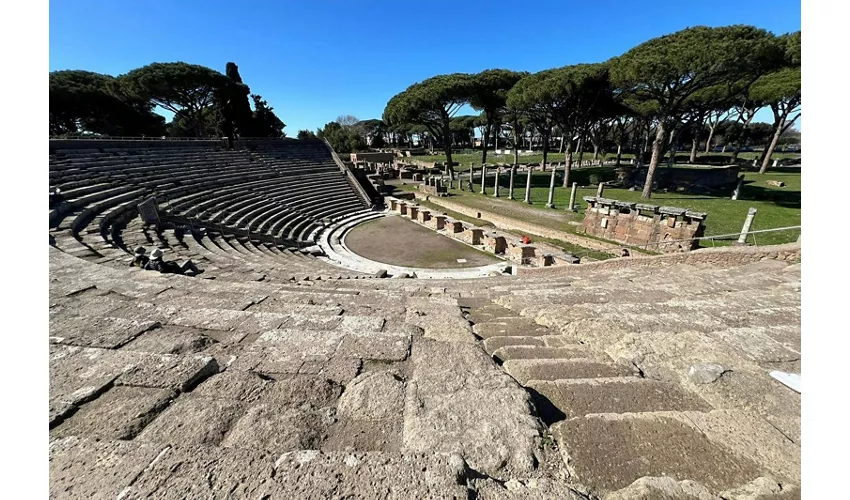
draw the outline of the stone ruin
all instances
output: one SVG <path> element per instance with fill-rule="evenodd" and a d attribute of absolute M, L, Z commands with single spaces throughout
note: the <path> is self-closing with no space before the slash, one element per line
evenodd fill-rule
<path fill-rule="evenodd" d="M 568 264 L 580 264 L 580 259 L 566 253 L 560 249 L 544 243 L 524 244 L 517 236 L 505 234 L 495 231 L 473 226 L 445 215 L 436 213 L 420 206 L 412 200 L 402 200 L 392 197 L 388 197 L 388 206 L 390 211 L 409 218 L 414 221 L 486 252 L 501 256 L 507 260 L 524 266 L 535 267 L 547 267 Z"/>
<path fill-rule="evenodd" d="M 769 247 L 735 247 L 535 269 L 526 274 L 478 279 L 384 279 L 343 269 L 299 250 L 224 231 L 246 217 L 252 230 L 310 236 L 330 212 L 346 224 L 359 213 L 373 214 L 350 185 L 346 205 L 330 205 L 323 188 L 348 182 L 331 159 L 316 142 L 298 154 L 313 165 L 303 168 L 269 152 L 261 164 L 248 153 L 183 140 L 163 148 L 130 144 L 115 152 L 102 145 L 49 155 L 51 187 L 61 186 L 68 202 L 50 216 L 48 353 L 49 493 L 50 498 L 281 498 L 674 499 L 793 499 L 801 497 L 801 394 L 771 378 L 770 369 L 801 372 L 800 243 Z M 163 194 L 206 206 L 233 207 L 236 195 L 254 201 L 226 218 L 219 232 L 200 231 L 191 236 L 165 227 L 152 236 L 171 258 L 203 261 L 202 277 L 165 275 L 126 266 L 134 246 L 151 244 L 136 206 L 149 196 Z M 283 184 L 325 201 L 281 208 L 299 199 L 290 194 L 277 203 L 262 194 Z M 532 260 L 537 252 L 515 242 L 516 236 L 504 236 L 504 250 Z M 127 169 L 140 170 L 158 193 L 127 184 Z M 125 161 L 127 148 L 145 165 L 131 168 Z M 273 161 L 293 175 L 266 170 Z M 447 218 L 430 212 L 428 222 Z"/>
<path fill-rule="evenodd" d="M 448 196 L 448 190 L 442 177 L 429 177 L 425 179 L 425 183 L 419 185 L 419 190 L 427 195 L 442 196 Z"/>
<path fill-rule="evenodd" d="M 724 167 L 702 168 L 668 168 L 658 169 L 653 180 L 653 189 L 693 193 L 705 193 L 734 187 L 741 172 L 741 168 L 737 166 L 728 166 Z M 648 169 L 644 167 L 640 168 L 628 165 L 623 165 L 615 170 L 615 182 L 625 187 L 633 187 L 640 188 L 644 185 Z"/>
<path fill-rule="evenodd" d="M 698 248 L 698 238 L 704 236 L 706 213 L 696 212 L 683 208 L 628 202 L 594 196 L 582 198 L 589 204 L 581 227 L 585 234 L 609 240 L 636 246 L 645 246 L 648 250 L 666 253 L 692 250 Z"/>
<path fill-rule="evenodd" d="M 396 156 L 392 153 L 367 152 L 369 153 L 360 152 L 358 153 L 350 153 L 350 160 L 355 163 L 362 162 L 385 163 L 392 163 Z"/>

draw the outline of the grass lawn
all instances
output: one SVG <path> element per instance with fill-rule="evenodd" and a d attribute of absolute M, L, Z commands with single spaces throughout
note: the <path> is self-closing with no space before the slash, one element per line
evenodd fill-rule
<path fill-rule="evenodd" d="M 769 172 L 763 175 L 751 172 L 744 173 L 746 180 L 738 201 L 731 201 L 728 196 L 714 196 L 656 192 L 650 200 L 642 200 L 640 190 L 630 191 L 626 189 L 606 188 L 603 196 L 624 201 L 645 202 L 658 205 L 676 206 L 707 213 L 706 226 L 706 235 L 733 234 L 740 231 L 749 207 L 758 209 L 753 226 L 755 230 L 801 225 L 801 204 L 800 200 L 801 174 L 788 172 Z M 596 196 L 596 187 L 578 188 L 577 203 L 581 205 L 579 212 L 574 214 L 565 210 L 568 204 L 570 190 L 556 183 L 554 202 L 556 208 L 548 209 L 544 206 L 548 198 L 549 173 L 537 172 L 532 175 L 531 206 L 522 202 L 526 180 L 525 174 L 518 172 L 515 181 L 515 201 L 507 200 L 508 175 L 501 176 L 500 181 L 502 199 L 493 198 L 492 178 L 488 179 L 487 195 L 479 195 L 480 184 L 476 183 L 476 193 L 450 189 L 451 201 L 465 204 L 476 209 L 499 212 L 504 215 L 559 230 L 575 233 L 578 227 L 567 222 L 582 220 L 586 206 L 582 196 Z M 753 235 L 749 240 L 760 245 L 795 242 L 800 233 L 798 229 L 779 232 Z M 583 168 L 572 172 L 571 176 L 580 186 L 590 184 L 586 181 L 591 171 L 599 169 Z M 785 181 L 786 187 L 780 188 L 766 185 L 767 180 Z M 731 244 L 737 238 L 730 238 L 729 241 L 718 241 L 713 244 L 718 246 Z M 398 186 L 403 189 L 416 188 L 412 185 Z M 712 246 L 711 241 L 705 241 L 702 246 Z"/>

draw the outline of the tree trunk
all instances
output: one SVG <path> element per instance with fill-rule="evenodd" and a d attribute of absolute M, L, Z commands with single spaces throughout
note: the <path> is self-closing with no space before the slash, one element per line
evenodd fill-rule
<path fill-rule="evenodd" d="M 647 123 L 642 139 L 642 143 L 639 152 L 639 157 L 637 163 L 637 167 L 639 168 L 643 167 L 643 161 L 648 144 L 649 140 L 650 131 L 650 127 Z"/>
<path fill-rule="evenodd" d="M 582 167 L 584 143 L 584 135 L 579 138 L 577 149 L 578 155 L 579 153 L 578 160 L 578 165 L 580 169 Z"/>
<path fill-rule="evenodd" d="M 681 128 L 677 129 L 674 128 L 670 135 L 669 148 L 669 154 L 667 168 L 672 168 L 675 162 L 676 154 L 678 150 Z"/>
<path fill-rule="evenodd" d="M 448 115 L 443 117 L 443 140 L 446 157 L 446 168 L 450 175 L 454 176 L 454 170 L 452 156 L 452 134 L 450 128 Z"/>
<path fill-rule="evenodd" d="M 599 145 L 596 143 L 594 143 L 593 146 L 593 160 L 597 160 L 599 155 Z"/>
<path fill-rule="evenodd" d="M 572 163 L 572 137 L 566 140 L 565 159 L 565 169 L 563 182 L 562 186 L 565 188 L 569 187 L 569 179 L 571 171 Z"/>
<path fill-rule="evenodd" d="M 488 140 L 490 132 L 491 124 L 488 122 L 485 127 L 485 129 L 482 135 L 482 157 L 481 161 L 483 166 L 486 162 Z"/>
<path fill-rule="evenodd" d="M 710 153 L 711 148 L 711 144 L 713 137 L 715 131 L 716 125 L 713 126 L 709 125 L 709 134 L 706 142 L 706 146 L 704 152 L 706 154 Z"/>
<path fill-rule="evenodd" d="M 564 134 L 562 133 L 560 142 L 559 151 L 557 152 L 562 153 L 564 152 L 565 140 Z"/>
<path fill-rule="evenodd" d="M 751 112 L 747 118 L 743 122 L 743 126 L 741 132 L 741 136 L 739 140 L 736 148 L 730 160 L 729 164 L 735 163 L 746 141 L 747 137 L 747 132 L 748 126 L 752 120 L 755 113 Z"/>
<path fill-rule="evenodd" d="M 694 137 L 692 140 L 692 147 L 689 160 L 689 163 L 692 164 L 696 163 L 697 152 L 698 142 L 698 137 Z"/>
<path fill-rule="evenodd" d="M 651 198 L 654 176 L 664 145 L 664 141 L 666 132 L 663 120 L 661 120 L 658 125 L 655 138 L 652 144 L 652 154 L 644 186 L 641 197 L 647 199 Z"/>
<path fill-rule="evenodd" d="M 622 149 L 622 145 L 618 143 L 617 149 L 617 153 L 615 166 L 619 167 L 621 165 Z"/>
<path fill-rule="evenodd" d="M 771 142 L 766 151 L 760 167 L 759 174 L 764 174 L 767 170 L 773 153 L 777 145 L 787 118 L 787 115 L 782 115 L 774 125 L 775 129 Z"/>

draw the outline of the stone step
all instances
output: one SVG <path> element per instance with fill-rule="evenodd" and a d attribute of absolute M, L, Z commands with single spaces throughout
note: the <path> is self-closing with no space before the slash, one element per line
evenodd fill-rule
<path fill-rule="evenodd" d="M 574 358 L 572 359 L 514 359 L 505 361 L 502 366 L 508 373 L 525 386 L 530 381 L 552 381 L 566 379 L 587 379 L 611 377 L 621 377 L 638 376 L 637 369 L 611 362 L 601 362 L 589 359 Z"/>
<path fill-rule="evenodd" d="M 612 361 L 605 353 L 592 350 L 584 346 L 578 344 L 570 347 L 540 347 L 519 345 L 505 346 L 498 349 L 493 352 L 492 357 L 502 362 L 510 360 L 529 359 L 588 359 L 602 361 Z"/>
<path fill-rule="evenodd" d="M 571 472 L 571 481 L 585 492 L 602 497 L 607 493 L 626 487 L 644 476 L 668 476 L 678 481 L 691 480 L 699 482 L 714 491 L 723 491 L 741 486 L 763 475 L 760 467 L 752 460 L 734 455 L 712 441 L 701 431 L 674 414 L 639 413 L 635 414 L 597 414 L 569 419 L 552 425 L 552 433 Z"/>
<path fill-rule="evenodd" d="M 708 411 L 712 407 L 699 397 L 672 383 L 636 377 L 611 377 L 609 378 L 562 379 L 553 381 L 532 380 L 525 384 L 549 399 L 553 405 L 562 411 L 566 419 L 599 413 L 632 413 L 658 411 Z"/>
<path fill-rule="evenodd" d="M 545 347 L 546 345 L 542 337 L 508 336 L 498 336 L 485 339 L 484 338 L 483 345 L 485 351 L 492 356 L 496 350 L 506 346 L 526 346 Z"/>
<path fill-rule="evenodd" d="M 497 321 L 478 323 L 474 324 L 472 329 L 474 334 L 483 339 L 500 336 L 534 336 L 557 335 L 558 332 L 537 324 L 533 321 L 527 318 L 505 318 Z"/>
<path fill-rule="evenodd" d="M 460 297 L 456 299 L 458 307 L 463 308 L 474 309 L 489 306 L 494 304 L 489 298 L 483 297 Z"/>

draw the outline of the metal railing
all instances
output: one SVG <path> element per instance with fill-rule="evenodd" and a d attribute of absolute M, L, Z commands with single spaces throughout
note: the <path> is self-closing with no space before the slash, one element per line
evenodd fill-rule
<path fill-rule="evenodd" d="M 787 227 L 773 228 L 725 234 L 704 236 L 682 239 L 661 241 L 643 244 L 633 244 L 613 245 L 610 247 L 598 250 L 603 252 L 620 250 L 625 249 L 642 249 L 650 251 L 649 247 L 657 247 L 680 243 L 690 243 L 694 241 L 699 241 L 708 240 L 712 241 L 712 247 L 716 247 L 715 242 L 719 240 L 728 240 L 737 239 L 746 234 L 747 241 L 752 234 L 753 244 L 758 249 L 757 234 L 797 230 L 801 230 L 801 226 L 789 226 Z"/>

